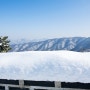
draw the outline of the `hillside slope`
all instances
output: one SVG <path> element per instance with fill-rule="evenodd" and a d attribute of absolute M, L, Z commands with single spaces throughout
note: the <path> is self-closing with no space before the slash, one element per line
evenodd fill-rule
<path fill-rule="evenodd" d="M 83 51 L 88 52 L 90 51 L 90 37 L 87 38 L 83 37 L 72 37 L 70 38 L 60 38 L 50 39 L 43 41 L 33 42 L 29 42 L 25 43 L 27 42 L 23 43 L 19 44 L 19 43 L 17 44 L 13 44 L 11 45 L 12 49 L 11 51 L 17 51 L 15 52 L 24 51 L 47 51 L 62 50 L 68 50 L 72 51 L 85 52 Z"/>

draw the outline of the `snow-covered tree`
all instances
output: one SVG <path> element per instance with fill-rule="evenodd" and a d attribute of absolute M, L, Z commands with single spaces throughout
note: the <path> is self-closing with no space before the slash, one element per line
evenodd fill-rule
<path fill-rule="evenodd" d="M 7 52 L 11 49 L 9 43 L 11 41 L 8 40 L 8 36 L 3 36 L 5 37 L 0 36 L 0 52 Z"/>

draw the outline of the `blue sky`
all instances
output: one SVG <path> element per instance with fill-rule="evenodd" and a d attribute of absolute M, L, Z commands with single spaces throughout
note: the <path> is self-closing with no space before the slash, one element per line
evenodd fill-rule
<path fill-rule="evenodd" d="M 50 38 L 67 37 L 83 36 L 88 37 L 90 36 L 90 0 L 0 0 L 0 36 L 4 36 L 5 35 L 9 36 L 10 39 L 19 39 L 23 38 L 30 39 L 37 39 Z"/>

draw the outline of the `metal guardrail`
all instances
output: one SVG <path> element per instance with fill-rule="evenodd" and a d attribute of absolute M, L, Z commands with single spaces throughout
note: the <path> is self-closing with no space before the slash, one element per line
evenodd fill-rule
<path fill-rule="evenodd" d="M 16 80 L 3 80 L 1 81 L 0 82 L 0 88 L 1 86 L 0 90 L 90 90 L 90 89 L 85 89 L 71 88 L 66 88 L 62 87 L 62 86 L 61 82 L 57 81 L 53 82 L 45 82 L 41 81 L 42 82 L 38 81 L 32 81 L 18 80 L 14 81 Z M 38 83 L 38 82 L 44 84 L 43 86 L 40 86 Z M 46 83 L 50 84 L 51 83 L 51 86 L 47 85 L 49 86 L 45 86 Z M 54 83 L 54 87 L 53 85 Z M 10 82 L 9 83 L 9 81 L 10 81 Z M 30 86 L 30 84 L 31 84 L 31 85 Z"/>
<path fill-rule="evenodd" d="M 24 86 L 22 87 L 18 85 L 14 85 L 6 84 L 0 84 L 0 86 L 4 86 L 6 88 L 4 89 L 0 89 L 2 90 L 14 90 L 12 89 L 16 90 L 89 90 L 87 89 L 80 89 L 68 88 L 62 88 L 52 87 L 48 87 L 36 86 Z M 10 89 L 10 88 L 11 88 L 11 89 Z"/>

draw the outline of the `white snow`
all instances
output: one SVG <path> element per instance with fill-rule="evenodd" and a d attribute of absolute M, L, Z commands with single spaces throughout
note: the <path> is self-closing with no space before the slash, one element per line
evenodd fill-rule
<path fill-rule="evenodd" d="M 28 51 L 24 52 L 18 52 L 4 53 L 0 53 L 0 79 L 16 79 L 33 80 L 39 80 L 47 81 L 45 80 L 52 81 L 58 81 L 75 82 L 83 82 L 90 83 L 90 52 L 84 53 L 68 51 Z"/>

